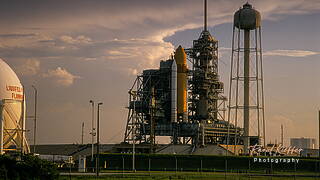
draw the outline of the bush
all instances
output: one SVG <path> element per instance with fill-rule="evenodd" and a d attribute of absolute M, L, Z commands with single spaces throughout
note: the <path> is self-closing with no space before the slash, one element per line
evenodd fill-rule
<path fill-rule="evenodd" d="M 9 180 L 53 180 L 58 179 L 59 174 L 55 165 L 49 161 L 43 160 L 35 156 L 29 155 L 24 155 L 19 161 L 11 157 L 5 155 L 1 155 L 3 156 L 0 156 L 0 179 Z"/>

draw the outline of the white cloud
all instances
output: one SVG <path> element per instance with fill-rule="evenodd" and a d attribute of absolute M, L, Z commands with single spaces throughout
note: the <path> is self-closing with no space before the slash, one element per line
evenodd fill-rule
<path fill-rule="evenodd" d="M 19 65 L 16 69 L 18 73 L 24 76 L 30 76 L 34 75 L 38 73 L 40 69 L 40 62 L 39 60 L 31 59 L 27 59 L 23 64 Z"/>
<path fill-rule="evenodd" d="M 80 78 L 79 76 L 76 76 L 72 74 L 65 69 L 60 67 L 56 67 L 58 68 L 52 70 L 48 70 L 48 72 L 43 75 L 45 78 L 49 78 L 53 79 L 56 84 L 64 86 L 69 86 L 73 84 L 75 79 Z"/>
<path fill-rule="evenodd" d="M 128 73 L 130 76 L 134 76 L 138 75 L 138 70 L 134 68 L 128 68 Z"/>
<path fill-rule="evenodd" d="M 305 50 L 270 50 L 272 51 L 267 51 L 262 54 L 265 56 L 280 56 L 297 57 L 303 57 L 315 55 L 319 55 L 320 53 L 320 52 L 311 51 Z"/>
<path fill-rule="evenodd" d="M 98 58 L 93 58 L 87 57 L 89 58 L 85 58 L 85 61 L 96 61 L 97 59 Z"/>
<path fill-rule="evenodd" d="M 65 43 L 70 44 L 88 44 L 92 42 L 92 40 L 88 37 L 81 35 L 74 38 L 70 36 L 64 35 L 60 37 L 59 40 Z"/>
<path fill-rule="evenodd" d="M 128 62 L 137 61 L 139 64 L 133 64 L 141 67 L 139 68 L 151 68 L 159 65 L 158 64 L 159 60 L 163 59 L 167 59 L 174 50 L 174 48 L 172 44 L 168 42 L 162 40 L 151 38 L 144 39 L 140 39 L 120 40 L 116 40 L 117 45 L 112 46 L 108 46 L 108 50 L 105 51 L 105 60 L 125 60 Z"/>

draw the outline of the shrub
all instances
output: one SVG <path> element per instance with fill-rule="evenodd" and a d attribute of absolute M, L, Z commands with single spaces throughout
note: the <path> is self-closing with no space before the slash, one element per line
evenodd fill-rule
<path fill-rule="evenodd" d="M 58 179 L 59 174 L 55 165 L 49 161 L 43 160 L 35 156 L 29 155 L 25 155 L 21 157 L 21 161 L 5 155 L 3 155 L 1 156 L 0 157 L 0 179 L 11 180 L 53 180 Z"/>

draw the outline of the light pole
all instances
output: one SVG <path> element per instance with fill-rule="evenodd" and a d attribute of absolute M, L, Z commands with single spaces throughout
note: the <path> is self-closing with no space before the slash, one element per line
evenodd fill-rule
<path fill-rule="evenodd" d="M 130 91 L 130 93 L 133 97 L 134 104 L 133 105 L 133 110 L 132 125 L 133 123 L 132 130 L 132 139 L 133 143 L 132 150 L 132 171 L 135 172 L 135 132 L 136 128 L 135 130 L 136 120 L 136 109 L 135 111 L 136 99 L 137 95 L 136 92 Z"/>
<path fill-rule="evenodd" d="M 99 127 L 100 121 L 99 123 L 100 119 L 99 121 L 100 117 L 100 112 L 99 114 L 100 108 L 99 109 L 100 105 L 104 104 L 100 102 L 99 104 L 98 102 L 97 111 L 97 147 L 96 152 L 97 150 L 96 161 L 96 175 L 99 176 L 99 147 L 100 149 L 99 144 L 99 138 L 100 134 L 99 133 L 100 129 Z"/>
<path fill-rule="evenodd" d="M 91 133 L 90 133 L 92 137 L 92 146 L 91 151 L 92 149 L 91 158 L 91 162 L 93 162 L 94 152 L 94 138 L 95 134 L 94 121 L 94 102 L 95 101 L 91 100 L 88 102 L 91 103 L 92 107 L 92 122 Z"/>
<path fill-rule="evenodd" d="M 33 141 L 34 141 L 33 144 L 33 152 L 35 155 L 36 151 L 36 135 L 37 119 L 37 96 L 38 92 L 36 87 L 33 84 L 32 86 L 34 90 L 34 129 L 33 136 L 34 134 Z"/>
<path fill-rule="evenodd" d="M 83 145 L 84 139 L 84 126 L 85 126 L 84 122 L 82 122 L 81 133 L 81 145 Z"/>

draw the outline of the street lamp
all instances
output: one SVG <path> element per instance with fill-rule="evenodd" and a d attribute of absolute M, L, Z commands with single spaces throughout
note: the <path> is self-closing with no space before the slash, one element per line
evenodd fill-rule
<path fill-rule="evenodd" d="M 136 91 L 131 91 L 130 89 L 129 93 L 132 97 L 133 95 L 133 107 L 132 122 L 133 126 L 132 127 L 132 139 L 133 143 L 132 150 L 132 170 L 133 172 L 137 171 L 135 169 L 135 132 L 136 128 L 135 130 L 136 120 L 137 116 L 135 107 L 136 105 L 137 95 Z"/>
<path fill-rule="evenodd" d="M 91 156 L 91 160 L 93 163 L 94 151 L 94 138 L 95 134 L 94 121 L 94 102 L 95 101 L 91 100 L 88 102 L 91 103 L 92 107 L 92 124 L 91 133 L 90 133 L 92 137 L 92 146 L 91 151 L 92 149 Z"/>
<path fill-rule="evenodd" d="M 37 119 L 37 96 L 38 92 L 36 87 L 33 84 L 32 86 L 34 90 L 34 129 L 33 136 L 34 134 L 33 141 L 34 141 L 33 144 L 33 152 L 35 155 L 36 151 L 36 135 Z"/>
<path fill-rule="evenodd" d="M 100 127 L 99 129 L 100 121 L 100 108 L 98 107 L 104 103 L 99 102 L 101 103 L 98 103 L 97 110 L 97 148 L 96 163 L 96 175 L 99 176 L 99 147 L 100 149 L 99 145 L 99 143 L 100 133 L 99 135 Z"/>

